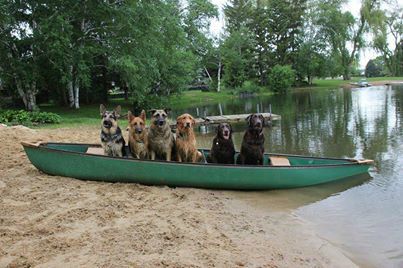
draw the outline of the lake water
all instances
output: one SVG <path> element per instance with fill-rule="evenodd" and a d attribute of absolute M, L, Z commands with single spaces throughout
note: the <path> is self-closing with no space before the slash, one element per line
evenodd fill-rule
<path fill-rule="evenodd" d="M 339 248 L 357 264 L 370 267 L 403 267 L 403 130 L 402 126 L 403 104 L 403 86 L 389 86 L 354 89 L 324 89 L 294 90 L 283 96 L 278 95 L 264 98 L 253 98 L 232 100 L 219 104 L 204 104 L 197 107 L 200 114 L 214 115 L 219 114 L 220 108 L 224 114 L 249 113 L 258 111 L 268 112 L 270 103 L 273 113 L 281 115 L 282 119 L 271 127 L 265 129 L 266 142 L 265 147 L 266 152 L 272 152 L 318 156 L 360 158 L 375 159 L 375 168 L 370 169 L 370 176 L 362 176 L 346 181 L 299 189 L 246 193 L 238 193 L 239 197 L 262 209 L 269 208 L 275 203 L 277 209 L 287 209 L 313 226 L 317 234 Z M 235 124 L 234 143 L 239 150 L 245 127 L 245 123 Z M 198 147 L 210 147 L 214 133 L 198 134 Z M 195 115 L 198 110 L 194 107 L 185 111 Z"/>

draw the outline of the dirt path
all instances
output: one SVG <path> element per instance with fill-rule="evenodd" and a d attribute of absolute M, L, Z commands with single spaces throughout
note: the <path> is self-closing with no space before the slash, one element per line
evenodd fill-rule
<path fill-rule="evenodd" d="M 98 140 L 98 130 L 89 128 L 71 129 L 37 130 L 18 127 L 0 127 L 0 267 L 159 267 L 234 267 L 238 266 L 255 267 L 350 267 L 354 265 L 335 248 L 316 237 L 312 231 L 288 212 L 270 211 L 258 211 L 235 197 L 231 192 L 182 188 L 152 187 L 130 184 L 79 181 L 75 179 L 45 175 L 34 168 L 27 159 L 19 142 L 23 141 L 41 141 L 88 142 L 93 143 Z"/>

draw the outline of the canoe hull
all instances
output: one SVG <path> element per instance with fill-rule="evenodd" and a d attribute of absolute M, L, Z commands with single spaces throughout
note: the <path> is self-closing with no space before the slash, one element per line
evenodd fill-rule
<path fill-rule="evenodd" d="M 309 166 L 281 167 L 266 166 L 262 167 L 250 166 L 197 164 L 183 163 L 128 159 L 109 157 L 99 155 L 85 154 L 84 147 L 81 151 L 74 147 L 74 151 L 58 150 L 50 147 L 23 145 L 29 159 L 36 168 L 48 174 L 87 180 L 114 182 L 130 182 L 148 185 L 165 185 L 175 187 L 190 187 L 216 189 L 245 190 L 258 190 L 292 188 L 309 186 L 334 181 L 368 172 L 369 164 L 352 164 Z"/>

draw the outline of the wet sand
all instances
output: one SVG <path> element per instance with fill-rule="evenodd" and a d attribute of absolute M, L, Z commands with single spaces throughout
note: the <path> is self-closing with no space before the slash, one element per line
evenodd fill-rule
<path fill-rule="evenodd" d="M 145 186 L 134 184 L 91 182 L 43 174 L 33 167 L 26 157 L 20 142 L 25 141 L 35 142 L 40 141 L 80 142 L 98 143 L 98 128 L 62 129 L 48 129 L 34 130 L 20 126 L 12 127 L 0 127 L 0 263 L 0 267 L 156 267 L 214 267 L 356 267 L 353 263 L 336 248 L 316 236 L 314 231 L 305 223 L 292 214 L 293 207 L 284 208 L 283 200 L 273 198 L 273 203 L 265 205 L 263 209 L 251 204 L 256 192 L 240 192 Z"/>

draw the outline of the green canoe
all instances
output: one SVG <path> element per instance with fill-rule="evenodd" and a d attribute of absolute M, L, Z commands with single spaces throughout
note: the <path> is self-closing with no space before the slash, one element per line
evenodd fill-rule
<path fill-rule="evenodd" d="M 373 162 L 372 160 L 361 160 L 310 157 L 306 156 L 271 154 L 265 154 L 265 165 L 259 166 L 224 165 L 200 163 L 184 163 L 160 161 L 140 160 L 129 158 L 110 157 L 99 154 L 100 145 L 86 144 L 56 143 L 41 143 L 35 144 L 22 142 L 22 144 L 29 159 L 34 166 L 47 174 L 71 177 L 86 180 L 117 182 L 131 182 L 149 185 L 165 185 L 175 187 L 191 187 L 217 189 L 250 190 L 260 190 L 302 187 L 330 182 L 361 174 L 366 173 Z M 204 156 L 208 155 L 209 150 L 200 149 Z"/>

